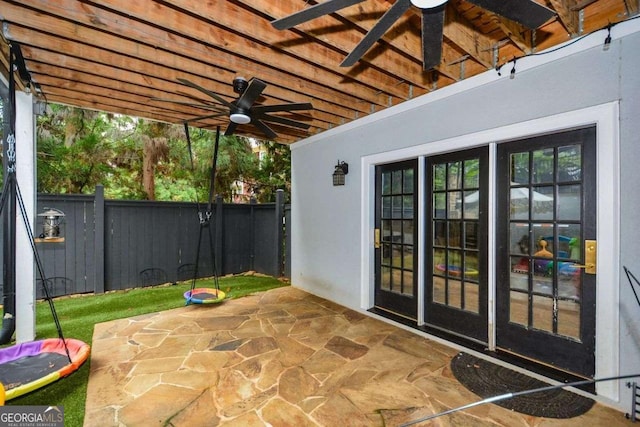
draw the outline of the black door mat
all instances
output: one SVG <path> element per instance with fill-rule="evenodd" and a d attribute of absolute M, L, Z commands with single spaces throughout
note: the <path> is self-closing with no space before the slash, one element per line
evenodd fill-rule
<path fill-rule="evenodd" d="M 456 379 L 468 389 L 484 399 L 509 393 L 513 393 L 545 387 L 549 384 L 510 369 L 466 353 L 460 353 L 451 360 L 451 369 Z M 585 413 L 595 404 L 593 400 L 560 388 L 518 396 L 493 402 L 499 406 L 522 413 L 538 417 L 557 418 L 561 419 L 575 417 Z"/>

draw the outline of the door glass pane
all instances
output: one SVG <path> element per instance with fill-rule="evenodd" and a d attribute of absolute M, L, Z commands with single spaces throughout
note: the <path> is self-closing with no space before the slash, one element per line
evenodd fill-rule
<path fill-rule="evenodd" d="M 528 326 L 528 294 L 523 292 L 511 291 L 510 294 L 510 313 L 509 320 L 510 322 L 522 325 L 526 327 Z"/>
<path fill-rule="evenodd" d="M 387 266 L 391 265 L 391 244 L 387 243 L 383 243 L 382 246 L 382 256 L 381 261 L 382 265 Z"/>
<path fill-rule="evenodd" d="M 462 302 L 461 298 L 462 294 L 462 281 L 453 279 L 447 279 L 447 294 L 446 296 L 447 300 L 446 304 L 451 307 L 462 308 Z"/>
<path fill-rule="evenodd" d="M 452 162 L 448 164 L 447 189 L 462 189 L 462 162 Z"/>
<path fill-rule="evenodd" d="M 479 167 L 480 163 L 479 159 L 473 159 L 464 161 L 464 188 L 466 189 L 479 188 Z"/>
<path fill-rule="evenodd" d="M 478 249 L 479 229 L 477 222 L 466 221 L 464 227 L 464 243 L 465 241 L 464 247 L 467 249 Z"/>
<path fill-rule="evenodd" d="M 412 194 L 414 191 L 414 170 L 412 169 L 406 169 L 403 176 L 404 180 L 403 187 L 403 193 L 408 194 Z"/>
<path fill-rule="evenodd" d="M 464 287 L 465 291 L 464 296 L 464 310 L 469 311 L 475 313 L 479 313 L 479 284 L 477 283 L 465 282 Z"/>
<path fill-rule="evenodd" d="M 392 217 L 395 218 L 400 218 L 402 217 L 402 213 L 403 197 L 401 196 L 393 196 L 392 199 L 393 206 L 392 209 Z"/>
<path fill-rule="evenodd" d="M 402 243 L 408 245 L 413 245 L 414 222 L 410 220 L 404 220 L 403 222 Z"/>
<path fill-rule="evenodd" d="M 554 186 L 533 186 L 531 205 L 532 203 L 532 218 L 535 220 L 548 220 L 553 219 L 554 213 Z"/>
<path fill-rule="evenodd" d="M 510 275 L 510 289 L 514 290 L 527 291 L 529 284 L 529 279 L 530 261 L 528 257 L 519 257 L 511 256 L 510 259 L 511 270 Z"/>
<path fill-rule="evenodd" d="M 432 291 L 433 297 L 432 295 L 433 302 L 443 304 L 445 304 L 445 279 L 441 277 L 434 276 L 432 281 L 433 283 L 432 287 L 433 287 Z"/>
<path fill-rule="evenodd" d="M 391 269 L 388 267 L 384 267 L 384 265 L 381 269 L 381 289 L 389 291 L 391 290 Z"/>
<path fill-rule="evenodd" d="M 553 332 L 553 320 L 554 304 L 552 298 L 537 295 L 533 295 L 533 328 L 549 332 Z"/>
<path fill-rule="evenodd" d="M 453 247 L 457 248 L 461 247 L 462 227 L 462 222 L 458 221 L 450 221 L 449 224 L 449 236 L 448 243 L 449 247 Z"/>
<path fill-rule="evenodd" d="M 467 219 L 479 219 L 479 191 L 478 190 L 474 191 L 464 191 L 464 217 Z"/>
<path fill-rule="evenodd" d="M 404 270 L 402 274 L 403 274 L 403 282 L 402 293 L 405 295 L 410 296 L 414 296 L 413 276 L 413 272 L 411 271 Z"/>
<path fill-rule="evenodd" d="M 462 191 L 453 191 L 448 193 L 449 198 L 448 207 L 447 205 L 448 211 L 448 218 L 455 219 L 462 218 Z"/>
<path fill-rule="evenodd" d="M 533 159 L 532 176 L 532 183 L 550 183 L 554 181 L 554 148 L 547 148 L 542 150 L 537 150 L 532 152 Z"/>
<path fill-rule="evenodd" d="M 478 252 L 466 252 L 465 257 L 465 267 L 464 276 L 465 280 L 470 281 L 474 281 L 474 282 L 478 281 L 479 277 L 479 261 L 478 256 L 479 256 Z"/>
<path fill-rule="evenodd" d="M 440 248 L 434 248 L 433 255 L 433 263 L 434 267 L 433 274 L 438 275 L 444 275 L 446 270 L 445 269 L 446 256 L 445 255 L 445 250 Z"/>
<path fill-rule="evenodd" d="M 385 218 L 390 218 L 392 209 L 391 208 L 391 197 L 387 196 L 383 196 L 385 197 L 382 197 L 382 217 Z"/>
<path fill-rule="evenodd" d="M 523 152 L 521 153 L 517 153 L 511 154 L 510 158 L 511 172 L 511 177 L 510 181 L 515 184 L 516 182 L 521 184 L 529 182 L 529 152 Z"/>
<path fill-rule="evenodd" d="M 432 187 L 434 191 L 441 191 L 446 189 L 446 164 L 437 164 L 433 166 L 433 178 Z"/>
<path fill-rule="evenodd" d="M 433 214 L 434 218 L 446 218 L 446 193 L 435 193 L 433 196 L 434 211 Z"/>
<path fill-rule="evenodd" d="M 510 218 L 513 220 L 525 220 L 529 218 L 529 212 L 530 208 L 529 203 L 530 198 L 529 195 L 529 187 L 512 187 L 510 190 Z"/>
<path fill-rule="evenodd" d="M 382 191 L 382 195 L 389 195 L 391 192 L 391 173 L 389 172 L 383 172 L 381 178 L 382 182 L 381 185 Z"/>
<path fill-rule="evenodd" d="M 403 171 L 401 170 L 397 170 L 392 172 L 392 193 L 395 194 L 401 194 L 402 192 L 403 176 Z"/>
<path fill-rule="evenodd" d="M 558 304 L 558 334 L 573 338 L 579 340 L 580 338 L 580 304 L 575 301 L 569 300 L 560 300 Z"/>
<path fill-rule="evenodd" d="M 581 214 L 581 185 L 577 184 L 578 185 L 567 185 L 559 187 L 558 202 L 558 220 L 570 220 L 579 221 Z"/>
<path fill-rule="evenodd" d="M 447 225 L 446 221 L 433 221 L 433 246 L 445 246 L 447 237 Z"/>
<path fill-rule="evenodd" d="M 413 195 L 406 195 L 404 196 L 403 197 L 403 205 L 402 214 L 403 218 L 409 219 L 413 218 L 414 207 L 413 200 L 414 199 Z"/>
<path fill-rule="evenodd" d="M 582 160 L 581 145 L 571 145 L 571 146 L 558 147 L 558 180 L 562 182 L 582 181 Z"/>
<path fill-rule="evenodd" d="M 389 220 L 382 220 L 381 223 L 381 238 L 383 242 L 389 242 L 391 241 L 392 231 L 391 226 L 392 222 Z"/>

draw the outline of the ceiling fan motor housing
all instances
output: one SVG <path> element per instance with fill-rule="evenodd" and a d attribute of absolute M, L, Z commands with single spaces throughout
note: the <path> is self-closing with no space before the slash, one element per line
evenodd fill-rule
<path fill-rule="evenodd" d="M 248 85 L 248 81 L 243 77 L 240 76 L 233 79 L 233 89 L 235 93 L 241 94 L 245 91 Z"/>

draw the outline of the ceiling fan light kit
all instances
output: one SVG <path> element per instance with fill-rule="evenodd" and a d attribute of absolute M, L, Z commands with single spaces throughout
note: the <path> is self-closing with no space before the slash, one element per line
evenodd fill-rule
<path fill-rule="evenodd" d="M 246 114 L 237 112 L 239 113 L 231 113 L 229 117 L 232 122 L 238 124 L 247 124 L 251 122 L 251 118 Z"/>
<path fill-rule="evenodd" d="M 437 7 L 445 4 L 448 0 L 411 0 L 412 5 L 421 9 L 427 9 Z"/>

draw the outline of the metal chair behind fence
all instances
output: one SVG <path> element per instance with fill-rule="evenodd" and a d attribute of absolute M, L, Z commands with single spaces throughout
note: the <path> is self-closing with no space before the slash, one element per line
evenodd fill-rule
<path fill-rule="evenodd" d="M 46 284 L 49 297 L 55 297 L 62 296 L 74 293 L 73 280 L 69 278 L 60 276 L 56 276 L 45 279 L 45 284 Z M 46 295 L 42 287 L 42 280 L 37 278 L 36 297 L 38 299 L 44 299 Z"/>
<path fill-rule="evenodd" d="M 181 281 L 192 280 L 195 272 L 196 266 L 196 264 L 192 263 L 186 263 L 181 265 L 180 265 L 177 270 L 177 281 L 179 282 Z"/>
<path fill-rule="evenodd" d="M 167 283 L 167 274 L 164 269 L 158 268 L 148 268 L 139 272 L 140 286 L 149 286 Z"/>

